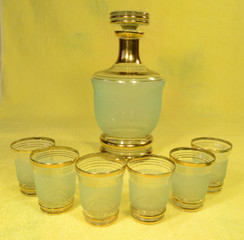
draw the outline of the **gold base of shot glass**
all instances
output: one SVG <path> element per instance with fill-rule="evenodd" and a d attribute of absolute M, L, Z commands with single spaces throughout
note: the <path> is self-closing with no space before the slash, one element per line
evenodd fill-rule
<path fill-rule="evenodd" d="M 130 207 L 131 213 L 131 214 L 135 219 L 144 224 L 154 224 L 159 222 L 162 221 L 165 215 L 166 210 L 166 206 L 162 212 L 156 215 L 148 215 L 144 213 L 140 214 L 137 212 L 141 212 L 137 210 L 132 208 L 133 207 Z"/>
<path fill-rule="evenodd" d="M 204 204 L 205 199 L 202 200 L 198 202 L 191 203 L 186 201 L 186 202 L 183 201 L 178 198 L 173 194 L 172 194 L 175 206 L 183 210 L 188 211 L 197 211 L 201 210 Z"/>
<path fill-rule="evenodd" d="M 221 191 L 223 186 L 223 184 L 216 186 L 208 186 L 208 193 L 217 193 Z"/>
<path fill-rule="evenodd" d="M 67 202 L 63 205 L 65 206 L 55 208 L 45 207 L 45 203 L 43 203 L 40 201 L 39 200 L 39 205 L 42 211 L 43 211 L 50 214 L 59 214 L 64 212 L 71 208 L 73 204 L 74 200 L 74 198 L 69 199 L 71 200 L 65 201 Z"/>
<path fill-rule="evenodd" d="M 36 195 L 36 192 L 35 187 L 30 187 L 23 184 L 19 184 L 19 188 L 20 190 L 23 194 L 31 196 L 31 195 L 34 196 Z"/>
<path fill-rule="evenodd" d="M 29 155 L 30 157 L 31 152 L 38 149 L 42 149 L 47 147 L 55 145 L 55 140 L 45 137 L 27 137 L 29 138 L 24 138 L 17 140 L 12 143 L 11 143 L 10 147 L 15 153 L 15 163 L 17 178 L 19 182 L 19 187 L 20 191 L 26 195 L 31 196 L 36 195 L 36 193 L 33 174 L 33 169 L 31 165 Z"/>
<path fill-rule="evenodd" d="M 119 213 L 119 211 L 118 211 L 113 215 L 111 216 L 98 219 L 94 218 L 94 216 L 90 216 L 89 214 L 84 211 L 83 210 L 83 214 L 85 218 L 85 219 L 89 224 L 97 226 L 106 226 L 110 225 L 114 223 L 118 217 Z"/>
<path fill-rule="evenodd" d="M 208 188 L 208 192 L 211 193 L 216 193 L 222 190 L 223 185 L 226 174 L 228 162 L 228 159 L 233 146 L 230 142 L 222 139 L 210 137 L 202 137 L 198 138 L 192 139 L 191 144 L 193 147 L 206 150 L 209 151 L 215 155 L 216 159 L 215 163 L 211 171 L 211 175 L 209 184 Z"/>
<path fill-rule="evenodd" d="M 172 160 L 176 163 L 176 169 L 172 184 L 172 190 L 174 203 L 177 207 L 187 211 L 196 211 L 200 210 L 203 206 L 208 187 L 212 167 L 215 162 L 215 157 L 212 153 L 205 150 L 193 148 L 185 147 L 179 147 L 171 150 L 169 155 Z"/>

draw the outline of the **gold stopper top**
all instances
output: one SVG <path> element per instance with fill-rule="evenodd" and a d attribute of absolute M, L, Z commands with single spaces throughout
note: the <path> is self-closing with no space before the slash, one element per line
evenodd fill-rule
<path fill-rule="evenodd" d="M 110 13 L 110 19 L 111 23 L 116 24 L 120 24 L 124 31 L 129 30 L 127 31 L 135 30 L 140 25 L 145 25 L 149 24 L 149 13 L 141 11 L 116 11 Z"/>

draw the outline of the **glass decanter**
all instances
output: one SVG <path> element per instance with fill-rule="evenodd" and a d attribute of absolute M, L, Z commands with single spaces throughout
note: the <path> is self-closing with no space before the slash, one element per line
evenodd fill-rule
<path fill-rule="evenodd" d="M 143 36 L 143 32 L 139 32 L 137 28 L 142 25 L 147 25 L 149 22 L 149 14 L 145 12 L 131 11 L 117 11 L 110 14 L 111 23 L 120 25 L 122 30 L 115 32 L 119 40 L 119 53 L 117 61 L 113 66 L 106 70 L 97 72 L 93 75 L 92 80 L 94 91 L 94 105 L 96 120 L 103 133 L 100 138 L 102 145 L 101 150 L 110 152 L 128 157 L 141 156 L 152 152 L 151 144 L 152 140 L 151 134 L 158 122 L 161 110 L 162 93 L 165 83 L 159 74 L 146 68 L 142 63 L 139 56 L 139 39 Z"/>

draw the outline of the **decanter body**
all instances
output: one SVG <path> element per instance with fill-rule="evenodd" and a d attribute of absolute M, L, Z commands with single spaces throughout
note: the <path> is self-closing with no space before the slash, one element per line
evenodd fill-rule
<path fill-rule="evenodd" d="M 159 74 L 148 69 L 142 64 L 139 55 L 139 40 L 144 33 L 136 31 L 139 25 L 148 24 L 149 16 L 146 12 L 125 11 L 111 12 L 111 22 L 120 25 L 123 31 L 116 31 L 116 34 L 119 39 L 119 54 L 117 62 L 109 69 L 95 73 L 92 78 L 92 82 L 94 90 L 94 105 L 96 120 L 103 133 L 101 137 L 102 149 L 103 150 L 127 156 L 140 155 L 151 152 L 151 146 L 152 140 L 151 133 L 157 125 L 160 116 L 162 93 L 164 87 L 165 81 L 161 78 Z"/>

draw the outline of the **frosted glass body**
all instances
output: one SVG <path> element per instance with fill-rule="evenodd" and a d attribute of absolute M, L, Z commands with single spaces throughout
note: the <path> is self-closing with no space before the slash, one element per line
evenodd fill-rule
<path fill-rule="evenodd" d="M 216 157 L 216 161 L 212 168 L 211 173 L 210 181 L 209 186 L 215 187 L 213 186 L 219 186 L 223 184 L 226 174 L 228 162 L 228 156 L 227 156 L 224 154 L 215 154 Z"/>
<path fill-rule="evenodd" d="M 96 120 L 101 130 L 107 135 L 120 138 L 138 138 L 150 135 L 157 124 L 159 119 L 161 109 L 162 93 L 165 82 L 164 80 L 154 81 L 144 81 L 142 80 L 130 81 L 122 79 L 114 81 L 104 79 L 104 80 L 92 78 L 92 81 L 94 89 L 94 105 Z"/>
<path fill-rule="evenodd" d="M 75 192 L 76 173 L 74 167 L 75 166 L 69 166 L 63 168 L 49 169 L 34 167 L 34 175 L 37 197 L 38 195 L 39 202 L 47 208 L 57 208 L 62 207 L 67 205 L 73 197 Z"/>
<path fill-rule="evenodd" d="M 17 177 L 19 182 L 20 186 L 28 188 L 35 188 L 33 173 L 33 169 L 29 157 L 30 153 L 17 153 L 15 159 L 15 164 Z"/>
<path fill-rule="evenodd" d="M 160 178 L 150 178 L 142 176 L 139 176 L 135 174 L 130 172 L 129 174 L 130 176 L 129 181 L 130 201 L 131 207 L 139 213 L 143 215 L 153 216 L 158 214 L 162 212 L 165 208 L 168 201 L 172 179 L 172 175 Z M 152 174 L 157 174 L 156 172 L 152 172 Z"/>
<path fill-rule="evenodd" d="M 94 219 L 101 219 L 112 216 L 117 213 L 118 213 L 121 200 L 122 189 L 123 183 L 123 173 L 115 176 L 100 178 L 96 178 L 82 175 L 78 173 L 79 184 L 80 196 L 81 204 L 86 215 Z"/>
<path fill-rule="evenodd" d="M 183 165 L 176 164 L 176 170 L 175 174 L 173 178 L 172 187 L 173 194 L 178 198 L 185 202 L 192 203 L 198 202 L 204 200 L 204 198 L 207 192 L 210 179 L 210 176 L 211 166 L 207 167 L 195 167 L 181 166 Z"/>

